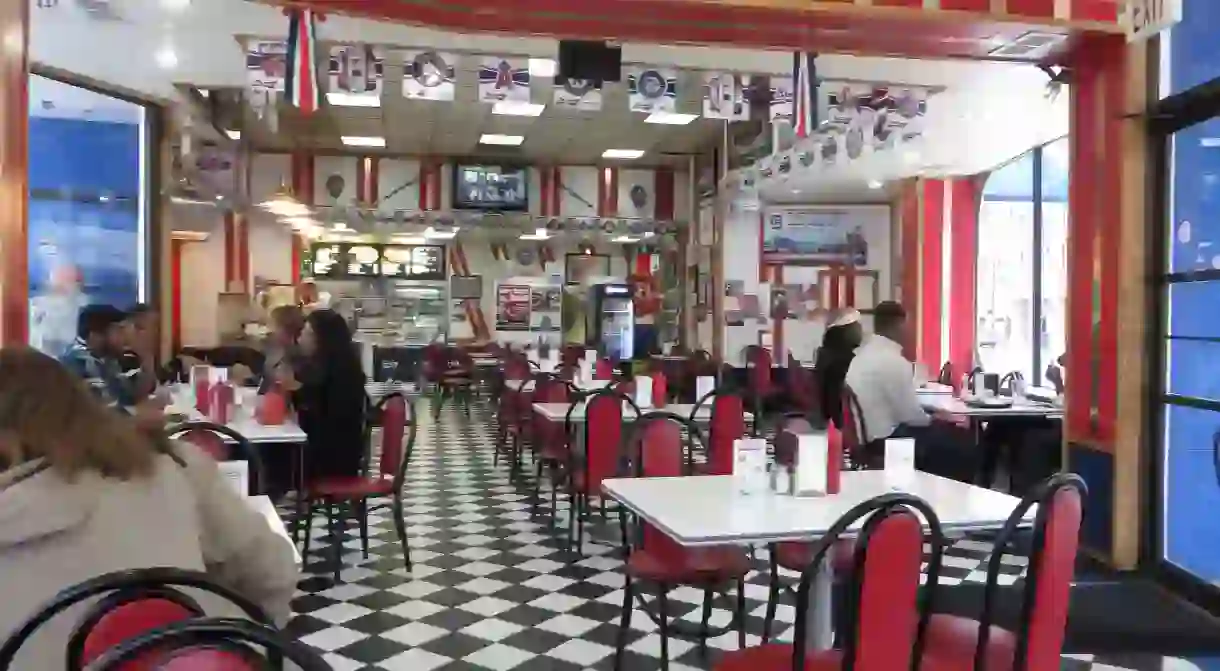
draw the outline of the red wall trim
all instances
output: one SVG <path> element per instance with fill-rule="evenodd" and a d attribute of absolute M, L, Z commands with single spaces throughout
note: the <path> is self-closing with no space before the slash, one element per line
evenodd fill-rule
<path fill-rule="evenodd" d="M 236 249 L 237 263 L 237 279 L 241 282 L 243 291 L 249 291 L 251 287 L 250 264 L 249 218 L 245 215 L 237 215 L 234 219 L 235 228 L 237 233 Z"/>
<path fill-rule="evenodd" d="M 1089 50 L 1082 49 L 1071 91 L 1070 120 L 1068 278 L 1066 380 L 1070 381 L 1072 391 L 1066 395 L 1065 427 L 1069 441 L 1086 442 L 1090 439 L 1091 392 L 1094 384 L 1092 372 L 1092 351 L 1094 271 L 1094 251 L 1099 194 L 1099 175 L 1105 174 L 1104 166 L 1097 164 L 1098 127 L 1103 124 L 1098 114 L 1098 105 L 1101 101 L 1098 71 Z"/>
<path fill-rule="evenodd" d="M 658 167 L 654 172 L 654 197 L 655 201 L 654 214 L 655 219 L 663 221 L 675 219 L 675 170 L 670 167 Z"/>
<path fill-rule="evenodd" d="M 368 186 L 366 192 L 366 197 L 371 204 L 378 203 L 380 196 L 379 190 L 380 170 L 380 157 L 376 156 L 365 157 L 367 164 L 367 176 Z"/>
<path fill-rule="evenodd" d="M 28 49 L 31 2 L 0 3 L 0 34 L 5 35 L 5 45 L 0 48 L 0 248 L 3 252 L 3 261 L 0 265 L 0 328 L 4 345 L 28 345 L 28 302 L 29 298 L 28 255 L 28 88 Z"/>
<path fill-rule="evenodd" d="M 772 357 L 778 366 L 787 366 L 787 359 L 785 345 L 785 319 L 771 316 L 770 304 L 762 307 L 773 320 L 772 337 Z M 784 266 L 778 264 L 773 271 L 774 283 L 781 286 L 784 282 Z M 815 343 L 814 349 L 815 353 L 818 346 Z"/>
<path fill-rule="evenodd" d="M 563 180 L 562 168 L 558 166 L 552 167 L 552 176 L 550 182 L 550 195 L 552 216 L 563 216 L 562 208 Z"/>
<path fill-rule="evenodd" d="M 300 284 L 302 278 L 301 271 L 301 267 L 304 254 L 304 242 L 301 235 L 294 233 L 291 237 L 291 261 L 292 283 L 296 285 Z"/>
<path fill-rule="evenodd" d="M 229 291 L 232 283 L 238 279 L 238 251 L 236 214 L 230 210 L 226 210 L 223 215 L 224 278 L 224 284 L 223 288 L 225 292 Z"/>
<path fill-rule="evenodd" d="M 955 372 L 962 374 L 970 369 L 973 362 L 976 339 L 977 311 L 976 295 L 978 232 L 978 218 L 981 199 L 981 180 L 975 177 L 964 177 L 950 180 L 949 193 L 952 203 L 950 227 L 951 249 L 951 264 L 949 270 L 949 335 L 949 350 L 945 358 L 952 362 Z"/>
<path fill-rule="evenodd" d="M 1103 130 L 1104 171 L 1100 173 L 1108 186 L 1101 191 L 1112 196 L 1102 198 L 1098 230 L 1100 237 L 1100 303 L 1098 389 L 1099 389 L 1097 437 L 1108 443 L 1113 442 L 1117 415 L 1118 323 L 1120 240 L 1121 198 L 1117 197 L 1122 180 L 1122 131 L 1124 102 L 1126 90 L 1125 61 L 1127 51 L 1122 40 L 1108 40 L 1100 54 L 1104 59 Z"/>
<path fill-rule="evenodd" d="M 943 247 L 944 215 L 946 192 L 946 181 L 941 179 L 924 179 L 922 183 L 922 234 L 920 274 L 919 327 L 921 331 L 918 362 L 922 363 L 930 370 L 938 370 L 943 362 L 941 347 L 941 330 L 944 251 Z"/>
<path fill-rule="evenodd" d="M 170 239 L 170 270 L 171 298 L 170 305 L 171 353 L 176 355 L 182 347 L 182 254 L 185 241 L 178 239 Z"/>
<path fill-rule="evenodd" d="M 431 176 L 429 182 L 429 186 L 431 190 L 429 201 L 431 205 L 431 209 L 440 210 L 446 209 L 447 205 L 442 202 L 443 194 L 443 174 L 442 169 L 444 162 L 438 159 L 433 159 L 430 164 Z"/>
<path fill-rule="evenodd" d="M 432 210 L 435 205 L 431 199 L 432 190 L 430 185 L 432 178 L 432 174 L 429 160 L 422 160 L 419 165 L 419 177 L 417 181 L 419 192 L 419 210 L 424 211 Z"/>
<path fill-rule="evenodd" d="M 545 217 L 557 214 L 557 212 L 553 212 L 551 203 L 552 185 L 554 174 L 552 168 L 544 166 L 538 169 L 539 177 L 539 187 L 541 199 L 540 207 L 539 211 L 540 215 Z"/>
<path fill-rule="evenodd" d="M 607 217 L 617 216 L 618 210 L 619 168 L 615 167 L 603 167 L 599 169 L 598 186 L 598 216 Z"/>

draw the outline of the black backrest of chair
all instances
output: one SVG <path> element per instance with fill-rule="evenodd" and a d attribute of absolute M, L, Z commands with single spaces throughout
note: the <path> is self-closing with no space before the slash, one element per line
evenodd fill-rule
<path fill-rule="evenodd" d="M 281 655 L 303 671 L 331 671 L 332 667 L 318 654 L 301 643 L 292 640 L 272 627 L 238 619 L 228 618 L 204 618 L 179 623 L 162 628 L 126 642 L 108 651 L 88 666 L 84 671 L 118 671 L 134 660 L 153 650 L 173 650 L 208 648 L 228 644 L 248 644 L 267 650 L 272 659 Z M 252 658 L 266 664 L 272 661 L 260 657 Z"/>

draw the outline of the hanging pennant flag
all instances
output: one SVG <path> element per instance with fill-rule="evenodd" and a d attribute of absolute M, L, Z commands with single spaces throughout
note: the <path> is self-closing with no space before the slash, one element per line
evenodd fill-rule
<path fill-rule="evenodd" d="M 782 120 L 790 120 L 793 113 L 793 79 L 789 77 L 774 77 L 770 77 L 771 89 L 770 117 L 772 121 Z"/>
<path fill-rule="evenodd" d="M 793 125 L 796 137 L 802 139 L 809 137 L 817 127 L 818 122 L 815 106 L 817 85 L 817 77 L 815 65 L 815 55 L 807 52 L 796 52 L 792 55 L 794 60 Z"/>
<path fill-rule="evenodd" d="M 317 62 L 317 39 L 314 12 L 309 9 L 288 9 L 290 18 L 288 38 L 288 64 L 285 87 L 287 100 L 304 114 L 311 114 L 319 109 L 319 82 Z"/>
<path fill-rule="evenodd" d="M 383 77 L 383 58 L 371 45 L 348 45 L 331 48 L 329 58 L 328 103 L 356 106 L 363 105 L 372 106 L 371 101 L 380 100 Z"/>
<path fill-rule="evenodd" d="M 257 118 L 267 121 L 274 132 L 278 126 L 275 111 L 276 94 L 285 90 L 286 60 L 287 44 L 281 41 L 261 41 L 248 44 L 246 50 L 247 84 L 246 99 Z"/>
<path fill-rule="evenodd" d="M 479 71 L 478 100 L 485 103 L 509 102 L 518 103 L 530 103 L 530 76 L 527 59 L 494 57 L 484 57 Z"/>
<path fill-rule="evenodd" d="M 439 101 L 453 101 L 455 97 L 456 67 L 459 58 L 454 53 L 426 50 L 404 52 L 404 69 L 403 96 L 412 99 Z"/>
<path fill-rule="evenodd" d="M 676 107 L 676 92 L 677 72 L 669 69 L 652 69 L 644 68 L 631 70 L 628 74 L 629 110 L 648 113 L 663 112 L 674 112 Z"/>
<path fill-rule="evenodd" d="M 750 80 L 748 76 L 731 73 L 711 72 L 706 75 L 704 89 L 703 116 L 707 118 L 725 119 L 731 121 L 744 121 L 749 119 L 749 105 L 746 95 Z"/>
<path fill-rule="evenodd" d="M 553 103 L 558 107 L 562 107 L 584 111 L 599 111 L 602 107 L 603 98 L 601 83 L 594 80 L 555 76 L 554 81 L 554 87 Z"/>

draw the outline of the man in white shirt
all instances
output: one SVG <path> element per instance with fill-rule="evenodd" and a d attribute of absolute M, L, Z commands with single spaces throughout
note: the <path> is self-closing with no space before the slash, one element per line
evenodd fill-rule
<path fill-rule="evenodd" d="M 971 483 L 977 474 L 978 454 L 967 432 L 949 424 L 932 422 L 932 417 L 923 410 L 916 393 L 912 363 L 903 356 L 901 343 L 905 339 L 906 312 L 898 302 L 886 301 L 879 304 L 874 312 L 874 333 L 856 351 L 845 380 L 858 399 L 866 434 L 862 439 L 868 444 L 866 451 L 873 454 L 884 454 L 884 439 L 895 437 L 916 438 L 916 466 L 920 470 Z"/>

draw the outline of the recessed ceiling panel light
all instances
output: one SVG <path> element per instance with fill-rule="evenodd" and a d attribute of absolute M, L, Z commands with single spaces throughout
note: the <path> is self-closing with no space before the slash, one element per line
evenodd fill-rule
<path fill-rule="evenodd" d="M 493 105 L 493 114 L 500 115 L 514 116 L 535 117 L 540 116 L 545 109 L 545 105 L 521 102 L 501 101 Z"/>
<path fill-rule="evenodd" d="M 387 145 L 384 137 L 359 136 L 341 136 L 342 143 L 347 146 L 362 147 L 370 147 L 383 148 Z"/>
<path fill-rule="evenodd" d="M 233 129 L 229 129 L 224 131 L 225 133 L 231 140 L 236 141 L 240 140 L 241 136 L 241 131 Z"/>
<path fill-rule="evenodd" d="M 328 92 L 326 95 L 327 103 L 332 106 L 351 107 L 367 107 L 372 108 L 381 106 L 381 101 L 379 96 L 362 95 L 345 92 Z"/>
<path fill-rule="evenodd" d="M 610 242 L 615 243 L 621 243 L 628 244 L 638 242 L 639 240 L 638 238 L 627 236 L 620 236 L 610 240 Z"/>
<path fill-rule="evenodd" d="M 684 114 L 668 112 L 654 112 L 645 119 L 645 123 L 661 124 L 666 125 L 687 125 L 700 117 L 694 114 Z"/>
<path fill-rule="evenodd" d="M 163 69 L 170 69 L 175 68 L 178 64 L 178 57 L 173 47 L 166 45 L 156 51 L 154 58 L 156 63 Z"/>
<path fill-rule="evenodd" d="M 555 77 L 557 70 L 556 60 L 545 58 L 528 58 L 528 69 L 531 77 L 540 77 L 544 78 Z"/>
<path fill-rule="evenodd" d="M 397 235 L 392 235 L 390 238 L 391 242 L 396 244 L 413 245 L 422 245 L 427 243 L 426 238 L 419 236 Z"/>
<path fill-rule="evenodd" d="M 456 237 L 457 233 L 457 228 L 446 231 L 438 231 L 432 227 L 428 227 L 423 234 L 425 238 L 434 239 L 452 239 Z"/>
<path fill-rule="evenodd" d="M 611 159 L 624 159 L 628 160 L 641 158 L 645 154 L 645 150 L 627 149 L 607 149 L 602 153 L 602 158 Z"/>
<path fill-rule="evenodd" d="M 868 187 L 875 190 L 880 189 L 884 186 L 883 182 L 879 180 L 870 180 L 868 183 Z"/>
<path fill-rule="evenodd" d="M 524 140 L 524 136 L 517 135 L 483 134 L 480 138 L 479 143 L 489 145 L 512 146 L 518 146 L 522 144 Z"/>

